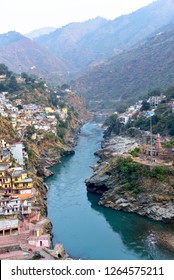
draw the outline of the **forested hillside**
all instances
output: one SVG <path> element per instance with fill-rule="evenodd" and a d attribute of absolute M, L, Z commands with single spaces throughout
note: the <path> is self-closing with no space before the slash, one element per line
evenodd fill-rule
<path fill-rule="evenodd" d="M 130 104 L 144 97 L 148 92 L 154 88 L 165 88 L 174 82 L 174 51 L 173 47 L 174 43 L 174 26 L 172 23 L 165 32 L 160 32 L 137 45 L 129 51 L 125 51 L 114 57 L 109 61 L 93 68 L 75 82 L 73 85 L 87 100 L 89 108 L 96 110 L 103 110 L 111 108 L 115 110 L 120 107 L 120 103 L 125 105 Z"/>

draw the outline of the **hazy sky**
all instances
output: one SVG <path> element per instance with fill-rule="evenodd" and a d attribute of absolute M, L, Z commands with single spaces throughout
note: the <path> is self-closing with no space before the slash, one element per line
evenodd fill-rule
<path fill-rule="evenodd" d="M 60 27 L 67 24 L 71 22 L 84 21 L 97 16 L 101 16 L 109 19 L 113 19 L 121 15 L 127 14 L 132 12 L 139 8 L 148 4 L 156 0 L 27 0 L 0 0 L 0 15 L 1 20 L 0 27 L 0 33 L 4 33 L 13 30 L 17 31 L 24 34 L 38 28 L 51 26 L 52 27 Z"/>

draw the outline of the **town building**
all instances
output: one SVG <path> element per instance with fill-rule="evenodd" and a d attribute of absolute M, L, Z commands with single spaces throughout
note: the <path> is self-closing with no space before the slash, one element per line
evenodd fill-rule
<path fill-rule="evenodd" d="M 1 196 L 0 199 L 0 215 L 8 216 L 9 215 L 13 215 L 19 213 L 20 209 L 20 201 L 18 196 L 11 196 L 7 197 L 5 196 Z"/>
<path fill-rule="evenodd" d="M 162 103 L 160 102 L 166 98 L 166 96 L 162 95 L 158 96 L 151 96 L 148 100 L 147 102 L 149 102 L 152 109 L 153 107 L 155 109 L 158 105 L 160 103 Z"/>
<path fill-rule="evenodd" d="M 51 245 L 50 236 L 49 234 L 44 234 L 43 231 L 43 227 L 38 225 L 30 232 L 30 235 L 28 239 L 29 246 L 30 245 L 36 247 L 48 247 L 48 249 Z"/>
<path fill-rule="evenodd" d="M 22 143 L 20 142 L 16 142 L 18 143 L 14 143 L 13 146 L 12 144 L 10 150 L 14 158 L 19 165 L 22 166 L 24 165 L 24 161 L 23 150 L 24 148 Z"/>
<path fill-rule="evenodd" d="M 7 219 L 3 219 L 5 220 L 0 220 L 0 241 L 1 239 L 1 237 L 16 235 L 18 234 L 18 219 L 12 219 L 14 220 Z M 1 242 L 0 243 L 1 245 Z"/>
<path fill-rule="evenodd" d="M 11 175 L 12 183 L 11 181 L 12 188 L 12 192 L 15 194 L 32 194 L 33 183 L 33 179 L 28 177 L 27 171 L 23 170 L 23 168 L 19 167 L 14 167 L 16 168 L 11 168 Z"/>
<path fill-rule="evenodd" d="M 126 125 L 127 124 L 129 120 L 129 116 L 125 114 L 120 114 L 119 117 L 119 122 L 122 124 Z"/>
<path fill-rule="evenodd" d="M 0 165 L 0 193 L 4 195 L 7 195 L 12 193 L 11 176 L 9 170 L 10 164 L 5 162 L 1 162 Z"/>

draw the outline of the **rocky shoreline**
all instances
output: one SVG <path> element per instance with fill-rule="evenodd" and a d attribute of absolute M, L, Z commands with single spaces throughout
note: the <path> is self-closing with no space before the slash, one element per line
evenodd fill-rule
<path fill-rule="evenodd" d="M 48 178 L 49 176 L 53 176 L 54 174 L 49 168 L 57 164 L 61 164 L 61 158 L 68 155 L 73 154 L 75 153 L 74 149 L 77 144 L 78 136 L 80 132 L 80 128 L 83 124 L 91 119 L 91 115 L 89 120 L 89 118 L 84 121 L 84 122 L 80 124 L 79 128 L 77 128 L 73 135 L 67 139 L 68 146 L 65 149 L 62 155 L 58 154 L 53 156 L 55 157 L 53 158 L 52 158 L 47 155 L 45 155 L 40 158 L 40 164 L 37 168 L 37 175 L 44 179 Z M 73 259 L 65 250 L 62 244 L 59 243 L 54 246 L 56 247 L 46 248 L 40 252 L 42 257 L 44 254 L 44 259 L 50 259 L 50 258 L 58 260 L 66 260 Z M 42 199 L 43 204 L 44 202 L 46 217 L 47 215 L 47 202 L 46 204 L 47 197 L 47 193 L 49 188 L 45 182 L 43 181 L 39 186 Z M 48 230 L 46 231 L 51 237 L 51 241 L 53 236 L 52 231 L 52 224 L 48 217 L 47 216 L 47 220 L 49 223 Z"/>
<path fill-rule="evenodd" d="M 49 176 L 53 176 L 54 174 L 49 168 L 57 164 L 61 164 L 61 158 L 68 155 L 73 154 L 75 153 L 74 149 L 77 144 L 78 136 L 79 135 L 81 126 L 85 124 L 88 121 L 92 120 L 93 116 L 93 115 L 88 112 L 85 116 L 83 113 L 83 120 L 82 120 L 76 124 L 76 126 L 71 133 L 68 133 L 63 149 L 61 153 L 60 152 L 52 151 L 54 150 L 41 151 L 39 162 L 35 167 L 34 170 L 36 177 L 38 177 L 42 178 L 43 182 L 40 182 L 39 187 L 41 198 L 41 203 L 44 209 L 43 213 L 46 217 L 49 222 L 50 226 L 49 227 L 49 233 L 51 237 L 51 241 L 53 236 L 52 231 L 52 224 L 48 217 L 47 216 L 47 194 L 49 187 L 44 183 L 44 179 L 48 178 Z M 42 250 L 41 255 L 44 255 L 45 260 L 46 259 L 50 259 L 50 257 L 54 259 L 72 259 L 64 249 L 63 245 L 61 244 L 57 244 L 56 243 L 55 248 L 50 247 L 52 248 Z"/>
<path fill-rule="evenodd" d="M 49 247 L 42 246 L 36 247 L 29 244 L 24 234 L 20 234 L 21 238 L 24 239 L 25 237 L 25 243 L 24 245 L 24 241 L 19 242 L 18 246 L 14 246 L 7 248 L 6 247 L 0 248 L 1 259 L 22 260 L 37 260 L 41 259 L 46 260 L 66 260 L 72 259 L 65 250 L 62 244 L 58 243 L 53 247 L 52 241 L 53 235 L 52 228 L 52 224 L 51 220 L 47 217 L 47 194 L 50 187 L 43 181 L 48 177 L 54 175 L 52 171 L 49 168 L 57 164 L 61 163 L 61 159 L 62 157 L 70 154 L 74 154 L 74 148 L 76 145 L 79 131 L 79 127 L 71 137 L 68 142 L 70 142 L 64 148 L 62 155 L 51 150 L 47 150 L 47 154 L 41 151 L 40 157 L 36 165 L 30 165 L 31 168 L 29 172 L 35 183 L 33 194 L 33 209 L 38 209 L 40 218 L 33 223 L 28 224 L 25 226 L 32 228 L 37 228 L 41 229 L 42 233 L 49 241 Z M 21 217 L 18 219 L 21 220 Z"/>
<path fill-rule="evenodd" d="M 98 162 L 92 166 L 91 166 L 93 170 L 93 174 L 90 178 L 85 180 L 86 185 L 89 192 L 97 193 L 98 194 L 102 194 L 112 188 L 113 181 L 109 180 L 110 176 L 106 173 L 103 172 L 103 169 L 108 166 L 109 162 L 108 161 L 113 157 L 116 155 L 120 155 L 124 153 L 128 153 L 128 151 L 138 146 L 139 142 L 133 138 L 118 136 L 113 136 L 115 137 L 105 139 L 102 143 L 101 146 L 102 149 L 95 152 L 96 155 L 100 158 Z"/>
<path fill-rule="evenodd" d="M 129 151 L 133 149 L 139 145 L 137 139 L 126 137 L 116 136 L 108 139 L 102 143 L 102 150 L 97 151 L 96 154 L 101 158 L 96 165 L 92 166 L 94 172 L 92 176 L 86 180 L 87 191 L 95 193 L 103 195 L 102 196 L 99 202 L 99 205 L 112 208 L 112 209 L 119 210 L 127 212 L 133 212 L 143 216 L 146 216 L 154 220 L 167 222 L 174 223 L 174 196 L 173 185 L 162 181 L 158 181 L 153 179 L 146 179 L 142 178 L 141 184 L 143 189 L 143 192 L 137 193 L 124 189 L 118 182 L 117 177 L 116 179 L 117 174 L 115 172 L 115 176 L 111 176 L 110 171 L 108 171 L 108 167 L 110 164 L 110 160 L 119 155 L 120 156 L 127 157 Z M 147 191 L 144 191 L 145 187 Z"/>
<path fill-rule="evenodd" d="M 102 149 L 96 152 L 100 159 L 96 164 L 92 166 L 93 170 L 93 175 L 85 181 L 86 183 L 87 191 L 101 195 L 101 197 L 98 204 L 104 207 L 108 207 L 118 211 L 123 211 L 133 213 L 150 218 L 156 221 L 160 221 L 173 224 L 174 220 L 174 193 L 172 179 L 170 184 L 153 180 L 141 181 L 146 187 L 148 191 L 135 194 L 135 193 L 125 189 L 118 185 L 115 177 L 111 175 L 110 171 L 107 170 L 111 160 L 119 155 L 120 156 L 126 157 L 129 152 L 140 144 L 138 138 L 133 138 L 117 136 L 105 139 L 102 143 Z M 172 232 L 159 232 L 155 237 L 157 245 L 174 253 L 174 238 Z"/>
<path fill-rule="evenodd" d="M 44 249 L 40 251 L 40 255 L 35 258 L 40 259 L 44 259 L 63 260 L 67 260 L 72 259 L 65 250 L 62 244 L 58 243 L 58 245 L 57 243 L 53 249 L 52 244 L 50 248 L 44 248 Z M 49 176 L 53 176 L 54 174 L 49 168 L 57 164 L 61 164 L 61 159 L 62 157 L 60 155 L 56 157 L 58 158 L 48 158 L 50 157 L 41 158 L 40 161 L 41 163 L 39 168 L 37 168 L 37 174 L 40 176 L 44 179 L 48 178 Z M 46 216 L 47 216 L 47 203 L 46 204 L 47 197 L 47 193 L 49 188 L 45 182 L 43 182 L 40 186 L 40 191 L 43 203 L 44 203 Z M 66 156 L 70 154 L 74 154 L 74 147 L 76 146 L 77 142 L 77 137 L 79 132 L 75 134 L 73 138 L 71 138 L 71 148 L 66 149 L 63 155 L 64 156 Z M 47 217 L 48 223 L 48 227 L 47 227 L 45 232 L 49 234 L 52 240 L 53 235 L 52 230 L 52 225 L 51 220 Z"/>

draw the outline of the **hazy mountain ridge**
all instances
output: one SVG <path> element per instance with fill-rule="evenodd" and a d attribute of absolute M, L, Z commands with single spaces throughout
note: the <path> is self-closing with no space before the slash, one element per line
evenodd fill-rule
<path fill-rule="evenodd" d="M 30 38 L 28 39 L 33 39 L 38 37 L 44 35 L 48 34 L 56 30 L 58 28 L 54 27 L 42 27 L 44 28 L 37 29 L 25 34 L 24 35 L 24 36 Z"/>
<path fill-rule="evenodd" d="M 132 92 L 133 87 L 135 91 L 140 90 L 140 96 L 142 92 L 141 87 L 136 86 L 142 81 L 137 81 L 138 77 L 142 80 L 141 72 L 147 71 L 146 62 L 143 68 L 144 60 L 148 59 L 145 54 L 143 60 L 139 51 L 136 57 L 136 51 L 133 55 L 134 50 L 126 54 L 126 50 L 129 50 L 138 44 L 143 42 L 151 34 L 155 32 L 160 32 L 167 23 L 172 30 L 171 20 L 174 20 L 174 2 L 170 0 L 159 0 L 128 15 L 119 17 L 114 20 L 109 20 L 99 17 L 80 23 L 71 23 L 48 34 L 38 37 L 34 41 L 16 32 L 11 32 L 0 35 L 0 62 L 5 64 L 12 70 L 16 72 L 24 71 L 38 75 L 55 84 L 64 83 L 83 75 L 86 70 L 92 71 L 92 75 L 90 79 L 88 73 L 76 82 L 83 94 L 88 95 L 91 89 L 96 96 L 96 100 L 102 99 L 105 94 L 110 94 L 115 99 L 120 99 L 120 95 L 125 97 L 128 91 Z M 157 70 L 156 75 L 157 87 L 160 83 L 160 79 L 164 79 Z M 144 89 L 144 93 L 147 87 L 155 86 L 150 80 L 146 80 L 147 84 Z M 134 67 L 136 67 L 140 72 L 135 78 L 136 82 L 133 81 L 135 72 Z M 116 82 L 120 89 L 115 90 Z M 137 64 L 136 60 L 140 61 L 141 67 Z M 107 68 L 103 71 L 102 63 Z M 129 65 L 121 67 L 121 63 Z M 120 75 L 119 73 L 125 74 L 125 77 Z M 111 62 L 106 60 L 111 57 Z M 112 93 L 116 91 L 116 97 Z M 97 81 L 101 79 L 98 86 Z M 94 68 L 95 64 L 99 67 Z M 88 81 L 86 85 L 85 78 Z M 148 48 L 148 41 L 147 44 L 146 48 Z M 154 65 L 157 65 L 155 60 Z M 165 66 L 161 65 L 162 69 Z M 112 74 L 115 70 L 115 75 Z M 109 67 L 113 68 L 112 71 Z M 115 63 L 115 66 L 111 63 Z"/>
<path fill-rule="evenodd" d="M 149 5 L 138 10 L 132 13 L 109 21 L 99 18 L 94 19 L 83 23 L 72 23 L 46 36 L 41 36 L 35 40 L 46 47 L 55 55 L 65 60 L 68 60 L 73 67 L 83 70 L 90 65 L 98 61 L 102 61 L 136 44 L 162 26 L 170 22 L 174 17 L 174 3 L 170 0 L 158 0 Z"/>
<path fill-rule="evenodd" d="M 68 68 L 65 63 L 48 52 L 48 50 L 41 46 L 37 43 L 14 31 L 15 32 L 9 32 L 5 34 L 0 35 L 0 62 L 6 64 L 9 68 L 15 72 L 27 72 L 35 74 L 39 76 L 49 78 L 51 75 L 51 73 L 56 73 L 59 75 L 62 71 L 66 72 Z"/>
<path fill-rule="evenodd" d="M 121 102 L 128 101 L 133 102 L 147 94 L 149 90 L 160 87 L 161 88 L 165 88 L 174 82 L 174 51 L 173 47 L 174 43 L 174 24 L 171 30 L 172 24 L 169 24 L 169 31 L 162 32 L 155 35 L 128 51 L 125 51 L 114 57 L 109 61 L 98 66 L 94 67 L 83 76 L 77 80 L 73 85 L 74 88 L 78 88 L 78 90 L 87 100 L 89 107 L 94 109 L 99 109 L 116 108 L 121 100 Z"/>
<path fill-rule="evenodd" d="M 90 35 L 88 34 L 93 34 L 93 32 L 99 28 L 104 25 L 108 22 L 106 19 L 99 17 L 80 23 L 71 23 L 47 35 L 41 36 L 35 39 L 35 41 L 44 46 L 52 53 L 57 57 L 57 56 L 67 61 L 74 67 L 78 67 L 77 60 L 78 62 L 78 56 L 83 54 L 78 53 L 78 48 L 80 41 L 85 37 Z"/>

